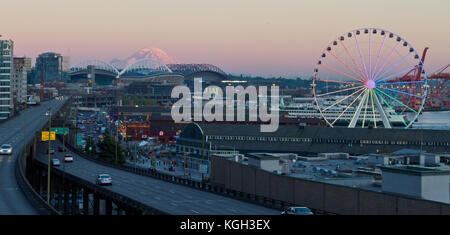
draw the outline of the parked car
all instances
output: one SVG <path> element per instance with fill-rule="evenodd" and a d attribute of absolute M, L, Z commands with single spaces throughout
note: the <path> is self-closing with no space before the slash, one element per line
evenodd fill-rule
<path fill-rule="evenodd" d="M 285 210 L 286 211 L 281 212 L 282 215 L 313 215 L 313 213 L 309 208 L 305 207 L 290 207 Z"/>
<path fill-rule="evenodd" d="M 52 159 L 52 166 L 60 166 L 60 160 L 56 158 Z"/>
<path fill-rule="evenodd" d="M 64 159 L 65 162 L 73 162 L 73 156 L 70 154 L 65 154 Z"/>
<path fill-rule="evenodd" d="M 50 153 L 50 154 L 54 154 L 55 152 L 56 151 L 52 148 L 48 149 L 47 147 L 47 154 Z"/>
<path fill-rule="evenodd" d="M 108 174 L 100 174 L 97 176 L 96 183 L 96 184 L 101 185 L 112 185 L 112 179 L 110 175 Z"/>
<path fill-rule="evenodd" d="M 11 155 L 12 153 L 13 148 L 12 148 L 11 144 L 4 144 L 0 146 L 0 154 L 4 154 Z"/>

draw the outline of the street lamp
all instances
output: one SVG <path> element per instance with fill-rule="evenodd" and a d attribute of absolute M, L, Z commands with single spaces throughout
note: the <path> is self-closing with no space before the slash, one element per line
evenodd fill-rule
<path fill-rule="evenodd" d="M 47 175 L 48 173 L 47 182 L 47 202 L 50 206 L 50 167 L 51 159 L 50 155 L 51 141 L 51 107 L 48 108 L 49 118 L 49 134 L 48 157 L 48 170 Z"/>

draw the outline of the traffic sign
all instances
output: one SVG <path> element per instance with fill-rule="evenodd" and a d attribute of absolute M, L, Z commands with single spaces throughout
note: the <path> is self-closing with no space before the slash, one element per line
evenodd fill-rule
<path fill-rule="evenodd" d="M 55 140 L 55 132 L 53 131 L 42 131 L 41 134 L 41 138 L 43 141 L 54 140 Z"/>
<path fill-rule="evenodd" d="M 41 137 L 42 141 L 46 141 L 49 140 L 49 132 L 47 131 L 42 131 L 41 133 Z"/>
<path fill-rule="evenodd" d="M 83 133 L 78 133 L 77 136 L 77 145 L 80 146 L 82 145 L 83 135 Z"/>
<path fill-rule="evenodd" d="M 51 128 L 51 131 L 57 132 L 55 133 L 59 135 L 60 134 L 67 135 L 69 133 L 69 129 L 67 128 Z"/>
<path fill-rule="evenodd" d="M 197 170 L 201 173 L 207 174 L 205 173 L 207 173 L 208 165 L 204 164 L 199 164 L 199 170 Z"/>

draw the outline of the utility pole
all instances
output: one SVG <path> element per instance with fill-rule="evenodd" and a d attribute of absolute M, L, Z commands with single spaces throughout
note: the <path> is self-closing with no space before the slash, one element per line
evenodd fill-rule
<path fill-rule="evenodd" d="M 201 172 L 202 177 L 202 181 L 203 183 L 204 175 L 203 171 L 204 159 L 204 147 L 205 137 L 202 133 L 202 159 L 201 163 L 202 167 L 202 174 Z"/>
<path fill-rule="evenodd" d="M 23 135 L 24 133 L 23 146 L 23 150 L 26 155 L 26 116 L 25 112 L 27 107 L 27 103 L 25 101 L 25 107 L 23 115 L 24 117 L 24 131 Z M 27 102 L 27 99 L 26 100 Z"/>
<path fill-rule="evenodd" d="M 183 151 L 184 155 L 183 153 L 184 157 L 183 155 L 184 161 L 183 163 L 184 167 L 184 179 L 186 179 L 186 152 L 183 147 Z"/>
<path fill-rule="evenodd" d="M 65 132 L 63 132 L 63 154 L 64 153 L 66 152 L 65 145 Z M 65 122 L 66 118 L 65 120 L 66 116 L 64 111 L 63 113 L 63 131 L 66 129 L 64 129 L 65 127 Z"/>
<path fill-rule="evenodd" d="M 50 171 L 51 159 L 50 155 L 51 141 L 51 116 L 52 116 L 51 112 L 51 108 L 50 106 L 48 110 L 49 112 L 49 133 L 48 156 L 48 169 L 47 176 L 48 174 L 47 181 L 47 202 L 50 206 Z"/>
<path fill-rule="evenodd" d="M 117 151 L 118 137 L 117 125 L 116 124 L 115 139 L 115 162 L 117 165 L 118 161 L 118 155 Z"/>
<path fill-rule="evenodd" d="M 135 162 L 134 166 L 135 164 L 135 171 L 137 167 L 136 163 L 137 165 L 137 143 L 135 143 L 135 147 L 134 156 L 135 160 L 134 158 Z"/>

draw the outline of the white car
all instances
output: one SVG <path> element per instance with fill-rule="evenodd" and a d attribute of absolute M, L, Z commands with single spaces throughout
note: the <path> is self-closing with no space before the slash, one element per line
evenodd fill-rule
<path fill-rule="evenodd" d="M 0 154 L 4 154 L 11 155 L 12 153 L 13 148 L 12 147 L 10 144 L 2 144 L 4 145 L 0 146 Z"/>
<path fill-rule="evenodd" d="M 112 185 L 112 179 L 110 175 L 108 174 L 100 174 L 97 176 L 96 183 L 96 184 L 101 185 Z"/>
<path fill-rule="evenodd" d="M 52 165 L 55 166 L 60 166 L 60 160 L 56 158 L 55 158 L 53 159 L 52 160 Z"/>
<path fill-rule="evenodd" d="M 73 156 L 70 154 L 65 154 L 64 158 L 64 162 L 73 162 Z"/>

